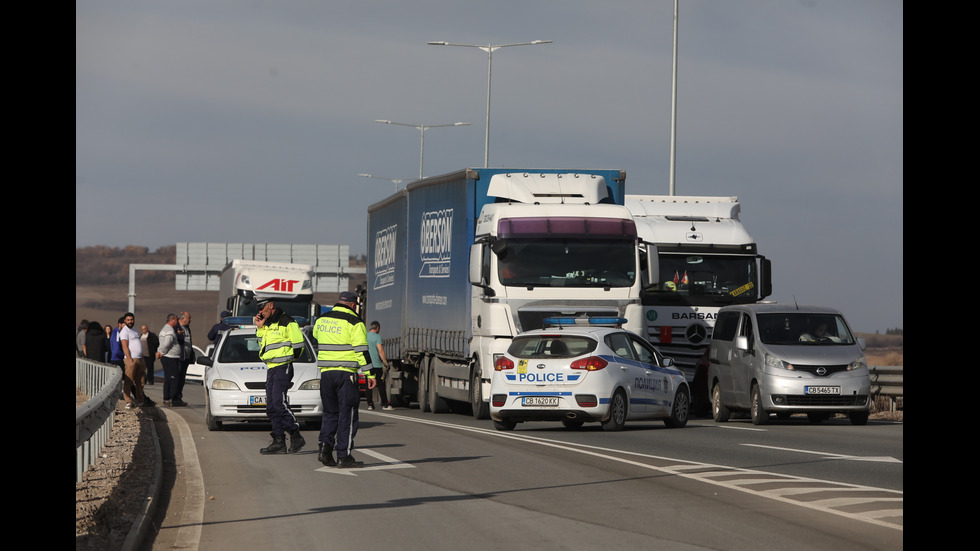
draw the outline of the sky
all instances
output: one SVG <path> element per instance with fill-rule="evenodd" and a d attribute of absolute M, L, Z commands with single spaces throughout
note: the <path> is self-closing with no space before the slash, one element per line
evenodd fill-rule
<path fill-rule="evenodd" d="M 488 54 L 478 48 L 427 45 L 432 41 L 485 46 L 551 40 L 549 44 L 498 48 L 492 58 L 489 166 L 516 168 L 622 169 L 628 194 L 670 193 L 674 0 L 357 0 L 284 0 L 277 2 L 230 0 L 87 0 L 76 3 L 76 247 L 138 245 L 155 249 L 180 242 L 348 244 L 353 255 L 366 253 L 366 209 L 420 175 L 428 177 L 485 164 Z M 764 255 L 773 260 L 774 300 L 839 307 L 857 331 L 875 332 L 903 326 L 903 2 L 893 0 L 681 0 L 678 9 L 675 195 L 738 196 L 743 220 Z M 381 118 L 409 126 L 379 124 Z"/>

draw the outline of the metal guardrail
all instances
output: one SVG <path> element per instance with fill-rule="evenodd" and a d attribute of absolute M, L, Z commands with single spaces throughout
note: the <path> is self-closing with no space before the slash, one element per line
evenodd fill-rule
<path fill-rule="evenodd" d="M 85 403 L 76 407 L 76 483 L 81 481 L 83 474 L 95 461 L 109 437 L 113 424 L 116 405 L 122 394 L 122 371 L 116 366 L 76 357 L 76 389 L 90 398 Z"/>
<path fill-rule="evenodd" d="M 871 382 L 871 392 L 874 397 L 883 396 L 888 397 L 890 401 L 891 411 L 896 411 L 897 398 L 904 398 L 903 391 L 903 366 L 869 366 Z"/>

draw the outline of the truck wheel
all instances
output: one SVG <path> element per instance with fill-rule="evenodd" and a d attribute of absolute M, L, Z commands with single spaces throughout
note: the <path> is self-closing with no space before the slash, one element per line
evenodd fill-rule
<path fill-rule="evenodd" d="M 616 391 L 610 403 L 610 415 L 608 419 L 602 422 L 602 429 L 609 431 L 620 431 L 624 428 L 628 414 L 628 402 L 624 393 L 621 389 Z"/>
<path fill-rule="evenodd" d="M 417 398 L 421 412 L 430 412 L 428 387 L 429 375 L 429 367 L 421 365 L 424 361 L 420 361 L 419 376 Z"/>
<path fill-rule="evenodd" d="M 750 408 L 751 418 L 754 425 L 763 425 L 767 423 L 769 419 L 769 414 L 763 407 L 761 393 L 758 384 L 753 384 L 751 391 L 750 404 Z"/>
<path fill-rule="evenodd" d="M 720 384 L 715 384 L 712 390 L 712 416 L 715 421 L 720 423 L 723 422 L 727 422 L 730 418 L 731 413 L 727 407 L 722 402 L 721 397 Z"/>
<path fill-rule="evenodd" d="M 470 381 L 470 401 L 474 418 L 479 419 L 485 419 L 489 418 L 489 402 L 483 400 L 482 391 L 482 383 L 480 373 L 480 367 L 478 362 L 471 368 Z"/>
<path fill-rule="evenodd" d="M 427 392 L 429 405 L 428 410 L 434 413 L 446 413 L 449 409 L 448 404 L 444 398 L 438 396 L 437 389 L 435 371 L 430 363 L 427 379 Z"/>

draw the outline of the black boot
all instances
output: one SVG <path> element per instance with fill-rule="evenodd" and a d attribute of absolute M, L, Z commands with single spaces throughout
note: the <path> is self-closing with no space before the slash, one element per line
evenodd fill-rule
<path fill-rule="evenodd" d="M 322 442 L 319 445 L 319 451 L 318 460 L 324 465 L 329 467 L 333 467 L 337 466 L 337 462 L 333 458 L 333 447 Z"/>
<path fill-rule="evenodd" d="M 363 462 L 357 461 L 350 455 L 341 458 L 337 460 L 337 468 L 361 468 L 365 465 Z"/>
<path fill-rule="evenodd" d="M 270 433 L 273 439 L 271 443 L 265 448 L 260 449 L 260 454 L 274 454 L 287 453 L 287 448 L 285 442 L 285 435 L 275 435 L 274 433 Z"/>
<path fill-rule="evenodd" d="M 287 453 L 294 453 L 299 452 L 303 448 L 305 444 L 305 440 L 300 433 L 299 429 L 293 429 L 290 433 L 290 444 Z"/>

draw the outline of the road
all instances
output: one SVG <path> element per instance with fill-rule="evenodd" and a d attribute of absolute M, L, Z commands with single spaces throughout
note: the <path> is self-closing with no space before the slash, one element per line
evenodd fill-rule
<path fill-rule="evenodd" d="M 511 432 L 496 432 L 488 422 L 457 414 L 423 414 L 417 409 L 362 412 L 354 456 L 366 463 L 364 470 L 340 470 L 323 467 L 316 460 L 315 431 L 304 431 L 309 445 L 297 455 L 262 456 L 257 451 L 269 442 L 269 425 L 232 425 L 219 432 L 208 432 L 203 421 L 203 389 L 195 384 L 184 390 L 189 407 L 168 410 L 176 452 L 177 473 L 153 549 L 237 549 L 241 548 L 312 549 L 340 546 L 361 549 L 495 549 L 508 547 L 562 549 L 638 546 L 647 549 L 890 549 L 903 549 L 903 424 L 872 421 L 862 428 L 834 420 L 818 426 L 795 420 L 758 427 L 743 419 L 720 425 L 706 419 L 692 420 L 685 429 L 668 429 L 661 422 L 634 423 L 621 433 L 605 433 L 597 425 L 570 432 L 557 424 L 526 424 Z"/>

